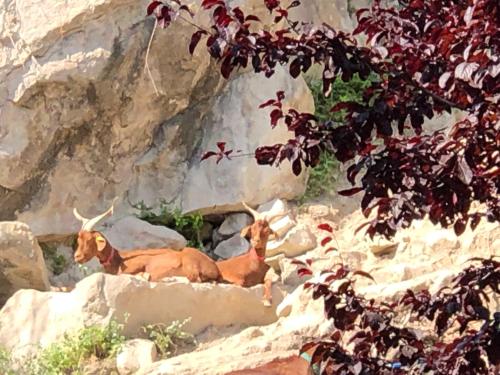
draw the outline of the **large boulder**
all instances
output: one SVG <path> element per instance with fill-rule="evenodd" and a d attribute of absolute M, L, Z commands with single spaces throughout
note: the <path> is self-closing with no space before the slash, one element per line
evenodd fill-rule
<path fill-rule="evenodd" d="M 55 292 L 40 292 L 32 290 L 20 290 L 11 297 L 0 311 L 0 345 L 13 351 L 15 356 L 32 353 L 38 343 L 43 347 L 57 340 L 66 332 L 70 332 L 94 324 L 104 324 L 113 319 L 121 321 L 128 315 L 124 328 L 124 335 L 131 337 L 140 337 L 143 333 L 142 329 L 143 325 L 160 323 L 167 324 L 176 320 L 192 319 L 183 328 L 194 335 L 211 326 L 219 327 L 233 325 L 265 325 L 276 321 L 275 307 L 283 299 L 283 292 L 276 283 L 273 288 L 273 308 L 265 307 L 262 302 L 263 287 L 244 288 L 225 284 L 189 283 L 185 278 L 178 278 L 164 282 L 150 283 L 142 279 L 127 275 L 115 276 L 98 273 L 88 277 L 77 284 L 75 289 L 69 293 Z"/>
<path fill-rule="evenodd" d="M 75 205 L 83 212 L 103 212 L 114 196 L 119 196 L 116 213 L 120 217 L 133 212 L 132 206 L 144 201 L 149 206 L 156 205 L 160 198 L 187 211 L 202 209 L 217 211 L 237 207 L 240 201 L 260 203 L 277 196 L 293 198 L 304 190 L 306 176 L 295 177 L 288 166 L 280 169 L 258 166 L 253 157 L 242 157 L 217 165 L 211 160 L 199 165 L 202 152 L 215 147 L 217 141 L 226 141 L 229 148 L 248 153 L 260 145 L 287 141 L 290 135 L 284 126 L 271 130 L 268 111 L 257 107 L 281 89 L 285 90 L 288 104 L 302 111 L 313 111 L 312 97 L 303 79 L 294 80 L 281 68 L 272 79 L 250 73 L 235 75 L 233 81 L 225 82 L 201 45 L 192 57 L 187 50 L 193 27 L 179 21 L 166 30 L 156 29 L 146 63 L 146 56 L 155 21 L 144 16 L 148 0 L 87 0 L 65 3 L 55 0 L 41 2 L 5 0 L 0 11 L 0 48 L 0 174 L 0 220 L 20 220 L 29 224 L 35 235 L 46 242 L 75 232 L 79 225 L 70 212 Z M 208 23 L 208 12 L 201 12 L 193 22 Z M 251 1 L 240 4 L 244 9 Z"/>
<path fill-rule="evenodd" d="M 241 237 L 239 232 L 230 238 L 219 243 L 214 250 L 214 253 L 218 256 L 224 259 L 232 258 L 245 253 L 251 248 L 250 243 L 246 239 Z"/>
<path fill-rule="evenodd" d="M 122 218 L 115 223 L 108 229 L 103 230 L 103 234 L 115 248 L 122 250 L 129 250 L 141 248 L 169 248 L 179 250 L 186 247 L 187 241 L 182 235 L 171 229 L 164 226 L 153 225 L 134 216 L 127 216 Z"/>
<path fill-rule="evenodd" d="M 41 249 L 29 228 L 26 224 L 19 222 L 0 222 L 0 307 L 4 304 L 7 299 L 19 289 L 35 289 L 43 291 L 49 290 L 50 287 L 47 270 Z"/>
<path fill-rule="evenodd" d="M 276 359 L 298 354 L 300 348 L 305 342 L 323 336 L 331 330 L 332 322 L 324 319 L 324 304 L 322 300 L 313 300 L 311 292 L 300 287 L 286 297 L 276 310 L 280 318 L 277 322 L 261 327 L 250 327 L 207 348 L 191 353 L 181 355 L 154 363 L 150 366 L 140 370 L 138 374 L 145 375 L 197 375 L 201 374 L 220 375 L 239 369 L 253 368 Z"/>
<path fill-rule="evenodd" d="M 223 236 L 229 236 L 241 231 L 245 227 L 249 225 L 253 222 L 251 216 L 245 213 L 236 213 L 234 214 L 228 215 L 217 231 Z"/>

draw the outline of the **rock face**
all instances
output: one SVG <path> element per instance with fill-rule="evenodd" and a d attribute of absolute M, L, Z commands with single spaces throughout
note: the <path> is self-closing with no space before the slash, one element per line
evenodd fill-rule
<path fill-rule="evenodd" d="M 55 341 L 66 332 L 70 332 L 92 324 L 106 324 L 112 317 L 122 322 L 125 314 L 130 314 L 125 324 L 124 334 L 129 337 L 140 337 L 142 333 L 141 327 L 147 324 L 163 323 L 167 324 L 175 320 L 183 320 L 191 316 L 191 321 L 184 326 L 185 331 L 196 334 L 210 326 L 220 327 L 233 324 L 238 325 L 265 325 L 276 321 L 275 306 L 271 308 L 263 306 L 262 301 L 263 288 L 259 286 L 251 288 L 242 288 L 237 286 L 222 284 L 189 283 L 186 279 L 180 278 L 164 282 L 152 283 L 127 275 L 115 276 L 98 273 L 88 277 L 76 285 L 75 289 L 69 293 L 53 292 L 40 292 L 32 290 L 20 290 L 9 299 L 0 312 L 0 345 L 12 350 L 15 355 L 21 355 L 35 349 L 37 342 L 43 347 Z M 273 302 L 278 305 L 284 296 L 277 284 L 273 287 Z"/>
<path fill-rule="evenodd" d="M 157 359 L 157 352 L 155 344 L 152 341 L 143 339 L 135 339 L 126 342 L 121 349 L 116 358 L 116 366 L 120 375 L 127 375 L 132 374 L 143 368 L 152 364 Z"/>
<path fill-rule="evenodd" d="M 206 349 L 157 362 L 139 372 L 140 375 L 197 375 L 201 374 L 222 375 L 234 370 L 256 367 L 277 358 L 282 358 L 297 354 L 305 340 L 316 338 L 326 333 L 332 324 L 324 320 L 324 306 L 321 300 L 313 301 L 309 292 L 300 287 L 283 301 L 277 308 L 280 319 L 276 322 L 263 327 L 251 327 Z"/>
<path fill-rule="evenodd" d="M 186 50 L 193 28 L 181 21 L 167 30 L 156 30 L 147 61 L 154 84 L 145 68 L 146 52 L 155 21 L 144 17 L 148 0 L 87 0 L 65 3 L 55 0 L 6 1 L 0 12 L 0 154 L 0 220 L 20 220 L 29 224 L 35 235 L 47 241 L 76 231 L 79 225 L 70 212 L 74 205 L 84 212 L 103 211 L 115 195 L 122 198 L 117 204 L 117 216 L 132 212 L 130 204 L 144 203 L 153 206 L 162 198 L 186 211 L 201 209 L 216 211 L 236 207 L 241 200 L 260 203 L 277 196 L 291 198 L 303 192 L 305 176 L 294 177 L 290 168 L 259 167 L 251 156 L 216 165 L 211 160 L 199 165 L 201 154 L 223 139 L 234 151 L 251 152 L 256 146 L 286 141 L 288 133 L 282 126 L 273 131 L 269 126 L 268 111 L 257 109 L 260 103 L 274 96 L 276 91 L 284 88 L 290 104 L 302 111 L 311 111 L 313 107 L 311 95 L 302 79 L 293 80 L 282 69 L 271 79 L 252 74 L 240 74 L 226 84 L 201 47 L 192 57 Z M 194 21 L 201 24 L 207 21 L 200 14 Z"/>
<path fill-rule="evenodd" d="M 179 250 L 186 247 L 187 241 L 182 235 L 173 230 L 163 226 L 152 225 L 145 221 L 141 220 L 134 216 L 126 216 L 113 224 L 111 228 L 102 231 L 105 236 L 114 247 L 120 250 L 127 250 L 143 248 L 163 248 L 165 247 Z"/>
<path fill-rule="evenodd" d="M 233 236 L 227 240 L 220 242 L 215 249 L 214 252 L 216 255 L 224 259 L 228 259 L 245 253 L 250 249 L 250 243 L 246 239 L 241 237 L 239 233 L 238 233 Z"/>
<path fill-rule="evenodd" d="M 7 299 L 19 289 L 35 289 L 43 291 L 49 290 L 50 286 L 46 267 L 42 252 L 37 242 L 29 228 L 26 224 L 19 222 L 0 222 L 0 307 L 4 304 Z"/>
<path fill-rule="evenodd" d="M 222 224 L 218 229 L 218 231 L 221 235 L 226 236 L 232 235 L 240 231 L 245 227 L 252 223 L 252 217 L 245 213 L 235 213 L 237 214 L 232 214 L 227 217 Z"/>

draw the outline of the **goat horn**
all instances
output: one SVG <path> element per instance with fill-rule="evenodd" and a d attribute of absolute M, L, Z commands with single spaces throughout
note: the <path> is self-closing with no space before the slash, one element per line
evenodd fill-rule
<path fill-rule="evenodd" d="M 269 223 L 270 224 L 277 220 L 278 220 L 288 215 L 290 213 L 288 212 L 283 212 L 285 213 L 281 213 L 274 215 L 270 216 L 272 217 L 267 218 L 267 220 Z"/>
<path fill-rule="evenodd" d="M 79 213 L 75 207 L 73 210 L 74 217 L 75 216 L 80 222 L 81 220 L 83 224 L 84 223 L 88 221 L 89 219 L 86 218 L 79 214 Z"/>
<path fill-rule="evenodd" d="M 115 201 L 119 198 L 115 197 L 112 202 L 111 206 L 108 210 L 101 214 L 91 219 L 87 219 L 81 216 L 75 208 L 73 212 L 75 216 L 78 219 L 82 221 L 82 226 L 81 230 L 90 231 L 92 230 L 95 225 L 108 215 L 113 214 L 114 206 Z"/>
<path fill-rule="evenodd" d="M 263 215 L 257 211 L 248 206 L 245 202 L 242 202 L 243 206 L 251 213 L 254 218 L 254 220 L 258 220 L 263 219 Z"/>

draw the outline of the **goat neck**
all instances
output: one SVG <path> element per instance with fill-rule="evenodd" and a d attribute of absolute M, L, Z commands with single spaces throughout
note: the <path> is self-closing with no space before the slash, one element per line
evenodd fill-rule
<path fill-rule="evenodd" d="M 102 251 L 98 253 L 97 257 L 107 273 L 116 274 L 122 263 L 122 259 L 118 251 L 114 248 L 107 241 L 106 245 Z"/>
<path fill-rule="evenodd" d="M 256 247 L 253 246 L 250 248 L 249 253 L 251 257 L 263 262 L 265 261 L 266 249 L 266 245 L 262 246 Z"/>

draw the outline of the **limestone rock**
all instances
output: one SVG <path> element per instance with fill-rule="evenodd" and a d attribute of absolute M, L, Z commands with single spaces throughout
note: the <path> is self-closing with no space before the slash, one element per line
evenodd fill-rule
<path fill-rule="evenodd" d="M 283 239 L 276 241 L 269 241 L 267 246 L 266 253 L 267 256 L 271 256 L 282 253 L 290 257 L 300 255 L 312 249 L 316 246 L 316 239 L 309 228 L 305 226 L 297 227 L 287 233 Z"/>
<path fill-rule="evenodd" d="M 245 253 L 250 249 L 250 243 L 246 239 L 241 237 L 239 233 L 238 233 L 233 236 L 227 240 L 220 242 L 215 249 L 214 252 L 216 255 L 224 259 L 228 259 Z"/>
<path fill-rule="evenodd" d="M 138 374 L 143 375 L 197 375 L 201 374 L 222 375 L 234 370 L 254 367 L 269 362 L 274 359 L 296 355 L 307 338 L 316 338 L 327 333 L 331 327 L 331 322 L 324 319 L 323 303 L 321 300 L 313 301 L 310 292 L 299 288 L 291 297 L 287 297 L 286 306 L 281 307 L 280 320 L 267 326 L 248 328 L 238 334 L 228 337 L 205 349 L 156 362 L 149 367 L 141 370 Z M 286 314 L 282 311 L 286 309 Z"/>
<path fill-rule="evenodd" d="M 266 215 L 267 216 L 271 216 L 284 214 L 289 213 L 290 209 L 288 204 L 285 200 L 281 199 L 275 199 L 259 206 L 257 210 L 259 212 Z"/>
<path fill-rule="evenodd" d="M 151 224 L 134 216 L 127 216 L 114 223 L 110 229 L 102 230 L 105 236 L 114 247 L 120 250 L 127 250 L 143 248 L 169 248 L 179 250 L 186 247 L 187 241 L 183 236 L 172 229 L 162 226 Z"/>
<path fill-rule="evenodd" d="M 268 122 L 268 112 L 257 107 L 282 88 L 287 94 L 287 104 L 301 111 L 313 112 L 312 98 L 303 78 L 293 80 L 284 69 L 278 69 L 272 80 L 252 73 L 236 75 L 228 82 L 221 78 L 217 65 L 211 62 L 208 53 L 199 47 L 191 57 L 186 47 L 193 31 L 190 25 L 178 21 L 166 30 L 156 29 L 148 58 L 148 65 L 154 84 L 144 66 L 146 52 L 154 24 L 153 17 L 144 17 L 147 1 L 85 0 L 74 2 L 47 1 L 37 2 L 7 0 L 0 12 L 0 40 L 5 41 L 0 48 L 0 198 L 0 220 L 19 220 L 28 224 L 36 236 L 46 241 L 74 233 L 80 228 L 71 211 L 76 206 L 82 212 L 103 212 L 114 196 L 119 196 L 115 215 L 119 217 L 135 212 L 131 206 L 143 201 L 147 206 L 155 206 L 161 198 L 186 211 L 202 209 L 217 211 L 212 207 L 237 207 L 242 200 L 258 203 L 267 201 L 276 196 L 292 198 L 304 191 L 306 175 L 295 177 L 286 163 L 281 169 L 258 166 L 253 158 L 240 158 L 217 165 L 210 160 L 199 164 L 201 154 L 223 139 L 236 151 L 251 152 L 258 146 L 286 141 L 291 136 L 284 126 L 274 129 L 254 125 Z M 199 24 L 208 23 L 208 12 L 200 12 L 193 21 Z M 245 0 L 240 7 L 253 6 L 250 0 Z"/>
<path fill-rule="evenodd" d="M 157 355 L 156 345 L 152 341 L 143 339 L 133 339 L 125 343 L 118 354 L 116 360 L 116 366 L 120 375 L 127 375 L 132 374 L 149 365 L 156 361 Z"/>
<path fill-rule="evenodd" d="M 8 298 L 18 290 L 23 288 L 34 289 L 45 291 L 50 289 L 47 270 L 41 249 L 29 228 L 26 224 L 19 222 L 0 222 L 0 306 L 2 306 Z"/>
<path fill-rule="evenodd" d="M 312 109 L 314 107 L 308 88 L 302 80 L 290 80 L 285 69 L 277 69 L 273 79 L 266 79 L 265 76 L 252 73 L 244 73 L 229 82 L 221 95 L 217 97 L 208 116 L 201 122 L 204 136 L 199 148 L 198 161 L 202 154 L 200 150 L 211 150 L 222 138 L 233 150 L 251 154 L 258 146 L 275 144 L 289 139 L 290 134 L 285 127 L 278 127 L 270 131 L 254 124 L 269 123 L 269 112 L 258 108 L 259 104 L 268 100 L 276 91 L 284 90 L 287 100 L 286 106 Z M 235 158 L 231 161 L 223 160 L 218 164 L 211 160 L 201 163 L 197 161 L 191 164 L 183 186 L 181 199 L 184 212 L 198 211 L 204 214 L 211 214 L 242 210 L 241 201 L 256 204 L 266 202 L 275 197 L 286 199 L 292 199 L 302 194 L 305 190 L 306 172 L 297 177 L 292 173 L 290 164 L 286 161 L 281 168 L 257 165 L 254 158 Z"/>
<path fill-rule="evenodd" d="M 278 220 L 272 222 L 270 226 L 272 230 L 276 232 L 278 236 L 282 236 L 286 234 L 291 229 L 297 225 L 296 221 L 292 219 L 289 215 L 287 215 Z"/>
<path fill-rule="evenodd" d="M 229 236 L 240 232 L 241 228 L 242 229 L 253 222 L 251 216 L 245 213 L 237 213 L 228 215 L 222 224 L 218 229 L 219 233 L 224 236 Z"/>
<path fill-rule="evenodd" d="M 161 323 L 168 324 L 176 320 L 191 319 L 183 329 L 195 335 L 210 326 L 221 327 L 231 325 L 265 325 L 276 321 L 275 307 L 280 303 L 283 297 L 283 292 L 278 284 L 273 284 L 273 298 L 274 308 L 265 307 L 262 303 L 263 287 L 244 288 L 226 284 L 190 283 L 185 278 L 173 278 L 164 282 L 151 283 L 139 278 L 127 275 L 116 276 L 98 273 L 86 278 L 77 284 L 75 289 L 68 293 L 54 292 L 41 292 L 33 290 L 20 290 L 9 299 L 0 311 L 0 345 L 13 352 L 16 356 L 30 353 L 39 344 L 44 347 L 60 338 L 66 332 L 71 332 L 92 324 L 105 324 L 112 318 L 123 322 L 125 313 L 129 315 L 124 327 L 124 335 L 131 337 L 140 337 L 143 325 Z"/>

